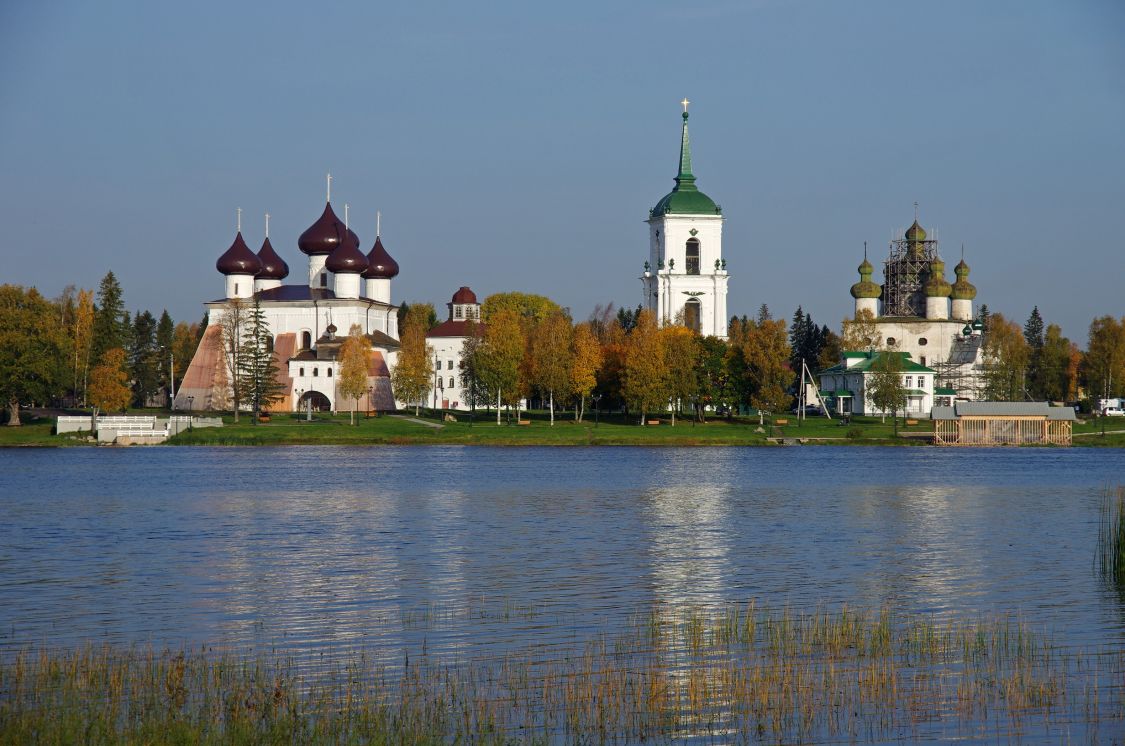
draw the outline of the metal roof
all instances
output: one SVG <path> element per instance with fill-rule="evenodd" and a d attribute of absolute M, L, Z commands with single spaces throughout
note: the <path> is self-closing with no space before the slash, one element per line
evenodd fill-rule
<path fill-rule="evenodd" d="M 933 407 L 931 415 L 933 419 L 947 420 L 965 416 L 980 417 L 1042 417 L 1054 421 L 1072 421 L 1076 419 L 1074 411 L 1071 407 L 1053 407 L 1047 402 L 1002 402 L 988 401 L 966 402 L 957 401 L 952 407 Z"/>

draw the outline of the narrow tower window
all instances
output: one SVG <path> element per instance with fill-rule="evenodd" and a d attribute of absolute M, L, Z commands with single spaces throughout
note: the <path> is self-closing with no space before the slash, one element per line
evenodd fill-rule
<path fill-rule="evenodd" d="M 311 349 L 311 333 L 308 331 L 304 331 L 302 334 L 302 349 Z"/>
<path fill-rule="evenodd" d="M 690 238 L 686 244 L 686 273 L 689 275 L 700 275 L 700 243 L 696 238 Z"/>

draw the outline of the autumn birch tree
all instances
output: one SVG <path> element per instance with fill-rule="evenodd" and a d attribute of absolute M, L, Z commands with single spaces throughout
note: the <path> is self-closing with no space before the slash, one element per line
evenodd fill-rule
<path fill-rule="evenodd" d="M 597 384 L 597 375 L 602 363 L 602 350 L 589 322 L 578 324 L 574 330 L 571 361 L 570 380 L 571 389 L 576 398 L 575 411 L 576 422 L 582 422 L 585 400 L 592 392 Z"/>
<path fill-rule="evenodd" d="M 544 318 L 534 323 L 530 340 L 531 382 L 540 392 L 546 392 L 548 396 L 551 427 L 554 423 L 554 407 L 557 394 L 561 399 L 570 393 L 570 382 L 573 328 L 570 319 L 560 310 L 550 311 Z"/>
<path fill-rule="evenodd" d="M 693 402 L 699 393 L 699 382 L 698 369 L 701 353 L 699 337 L 697 333 L 681 325 L 670 325 L 659 330 L 665 350 L 665 361 L 669 394 L 672 401 L 672 414 L 671 425 L 675 426 L 675 416 L 677 409 L 685 402 Z"/>
<path fill-rule="evenodd" d="M 129 386 L 129 377 L 125 369 L 126 353 L 122 348 L 111 348 L 103 353 L 102 362 L 92 370 L 88 393 L 88 398 L 92 406 L 92 420 L 96 420 L 98 411 L 120 411 L 126 409 L 132 398 L 132 392 Z"/>
<path fill-rule="evenodd" d="M 87 385 L 92 344 L 92 337 L 94 314 L 93 293 L 89 290 L 80 289 L 78 294 L 72 334 L 73 340 L 74 370 L 74 388 L 75 398 L 84 404 Z"/>
<path fill-rule="evenodd" d="M 340 348 L 340 370 L 337 386 L 341 395 L 353 399 L 354 403 L 350 415 L 350 423 L 355 425 L 355 412 L 358 407 L 359 399 L 367 393 L 368 368 L 371 346 L 369 341 L 358 324 L 353 324 L 346 339 Z"/>
<path fill-rule="evenodd" d="M 238 422 L 244 388 L 243 381 L 244 330 L 247 314 L 246 305 L 241 298 L 231 298 L 224 305 L 224 312 L 220 320 L 221 344 L 231 403 L 233 404 L 234 422 Z"/>
<path fill-rule="evenodd" d="M 985 336 L 983 350 L 985 358 L 985 378 L 989 398 L 1002 401 L 1015 401 L 1024 399 L 1027 369 L 1030 361 L 1031 349 L 1024 336 L 1022 328 L 1016 323 L 1007 319 L 1000 313 L 991 314 Z"/>
<path fill-rule="evenodd" d="M 414 403 L 415 415 L 419 414 L 421 401 L 430 387 L 434 371 L 430 348 L 426 342 L 426 334 L 429 328 L 429 316 L 423 303 L 410 307 L 404 319 L 401 329 L 400 348 L 396 364 L 391 376 L 392 387 L 397 398 L 407 404 Z"/>
<path fill-rule="evenodd" d="M 640 424 L 645 425 L 647 413 L 668 402 L 668 390 L 665 360 L 664 341 L 659 332 L 653 312 L 643 308 L 635 317 L 634 326 L 629 334 L 626 348 L 623 390 L 625 397 L 640 413 Z"/>
<path fill-rule="evenodd" d="M 518 406 L 520 397 L 520 369 L 525 349 L 524 332 L 518 312 L 510 308 L 501 308 L 494 312 L 486 323 L 482 346 L 478 375 L 491 396 L 494 391 L 497 405 L 497 424 L 500 425 L 500 405 Z"/>

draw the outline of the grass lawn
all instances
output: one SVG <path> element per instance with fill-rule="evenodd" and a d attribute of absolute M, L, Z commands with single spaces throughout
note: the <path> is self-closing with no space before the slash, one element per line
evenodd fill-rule
<path fill-rule="evenodd" d="M 924 418 L 909 426 L 899 419 L 899 432 L 907 437 L 894 438 L 890 417 L 884 423 L 877 417 L 855 417 L 845 426 L 838 418 L 810 417 L 801 422 L 791 415 L 765 418 L 760 428 L 757 416 L 709 417 L 705 424 L 677 417 L 674 427 L 668 414 L 657 417 L 661 425 L 639 426 L 636 417 L 602 413 L 596 423 L 592 416 L 577 424 L 572 413 L 557 413 L 554 427 L 545 411 L 520 414 L 530 425 L 496 424 L 495 413 L 479 412 L 471 421 L 468 413 L 456 413 L 457 422 L 441 422 L 439 413 L 423 409 L 417 422 L 410 411 L 397 416 L 366 417 L 357 413 L 356 425 L 350 425 L 348 414 L 315 414 L 309 423 L 303 414 L 277 413 L 269 423 L 256 423 L 245 414 L 236 425 L 230 415 L 223 416 L 224 428 L 201 428 L 179 434 L 168 441 L 170 445 L 299 445 L 439 444 L 456 445 L 624 445 L 661 446 L 729 445 L 733 446 L 770 445 L 782 438 L 832 445 L 923 445 L 927 439 L 908 436 L 932 432 L 932 423 Z M 64 446 L 85 444 L 81 437 L 52 435 L 53 418 L 34 418 L 18 428 L 0 427 L 0 446 Z M 1075 429 L 1077 446 L 1125 447 L 1125 431 L 1125 421 L 1106 420 L 1107 436 L 1101 436 L 1101 421 L 1077 422 Z M 168 415 L 158 410 L 137 410 L 131 414 Z"/>
<path fill-rule="evenodd" d="M 891 441 L 892 425 L 873 418 L 855 418 L 849 426 L 820 417 L 798 423 L 795 417 L 787 417 L 788 424 L 770 426 L 773 418 L 767 418 L 759 431 L 758 417 L 711 418 L 704 424 L 678 418 L 673 427 L 670 416 L 661 416 L 657 426 L 639 426 L 637 417 L 605 414 L 576 423 L 572 413 L 557 414 L 553 427 L 546 412 L 522 413 L 529 425 L 496 424 L 495 413 L 479 412 L 472 420 L 467 413 L 456 413 L 457 422 L 442 422 L 434 412 L 423 410 L 418 422 L 410 412 L 401 416 L 357 417 L 357 425 L 349 425 L 348 415 L 315 414 L 312 422 L 306 422 L 303 415 L 287 414 L 275 415 L 269 423 L 254 423 L 244 416 L 236 426 L 228 416 L 222 429 L 201 429 L 183 433 L 169 441 L 173 444 L 249 445 L 266 444 L 360 444 L 381 443 L 416 444 L 553 445 L 768 445 L 770 437 L 827 439 L 833 443 L 912 443 L 907 440 Z M 901 431 L 926 431 L 929 423 L 919 423 Z"/>

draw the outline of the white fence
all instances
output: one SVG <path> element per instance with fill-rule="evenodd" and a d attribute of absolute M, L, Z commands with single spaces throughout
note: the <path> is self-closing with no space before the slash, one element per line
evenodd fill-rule
<path fill-rule="evenodd" d="M 221 417 L 195 417 L 183 415 L 175 415 L 165 418 L 150 416 L 107 415 L 96 417 L 95 428 L 98 441 L 105 443 L 115 442 L 117 438 L 125 436 L 132 438 L 146 435 L 153 438 L 160 437 L 164 439 L 185 430 L 196 428 L 223 427 Z M 91 416 L 58 416 L 56 426 L 56 434 L 70 433 L 90 430 Z"/>

